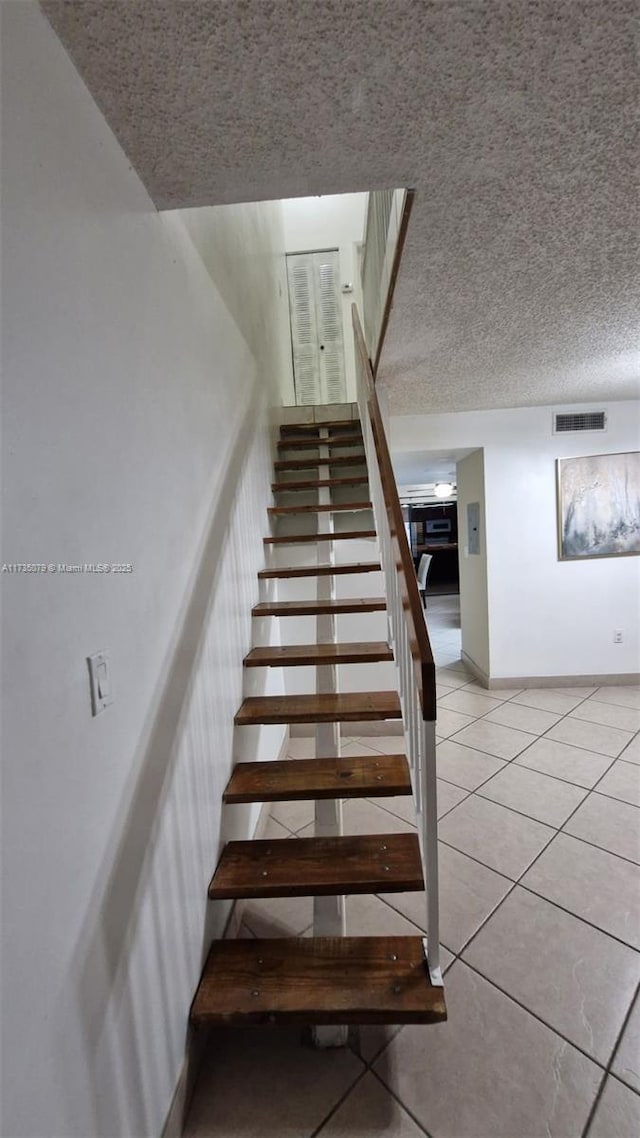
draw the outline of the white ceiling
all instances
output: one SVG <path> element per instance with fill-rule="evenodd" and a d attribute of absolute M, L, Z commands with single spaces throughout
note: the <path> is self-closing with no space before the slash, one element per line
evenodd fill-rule
<path fill-rule="evenodd" d="M 393 454 L 393 465 L 397 483 L 401 487 L 434 482 L 456 481 L 456 466 L 458 462 L 472 452 L 472 448 L 445 451 L 439 450 L 412 452 L 399 452 Z"/>
<path fill-rule="evenodd" d="M 45 0 L 43 6 L 157 205 L 163 208 L 406 186 L 416 187 L 416 201 L 382 364 L 392 412 L 408 413 L 631 398 L 638 394 L 640 282 L 638 270 L 638 150 L 634 131 L 638 106 L 637 0 L 308 0 Z"/>

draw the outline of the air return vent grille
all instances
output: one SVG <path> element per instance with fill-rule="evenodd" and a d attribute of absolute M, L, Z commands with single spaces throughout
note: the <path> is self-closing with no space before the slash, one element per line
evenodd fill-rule
<path fill-rule="evenodd" d="M 588 431 L 606 431 L 606 414 L 603 410 L 596 412 L 574 413 L 560 413 L 554 414 L 554 434 Z"/>

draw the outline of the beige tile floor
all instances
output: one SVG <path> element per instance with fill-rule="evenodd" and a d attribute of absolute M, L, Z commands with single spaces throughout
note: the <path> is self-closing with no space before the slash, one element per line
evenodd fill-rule
<path fill-rule="evenodd" d="M 238 1029 L 210 1037 L 184 1136 L 190 1138 L 530 1138 L 639 1138 L 640 1126 L 640 688 L 625 687 L 484 691 L 461 666 L 458 597 L 439 597 L 430 602 L 428 620 L 439 672 L 438 750 L 441 921 L 448 1023 L 434 1027 L 364 1028 L 352 1032 L 347 1049 L 317 1052 L 299 1030 L 278 1028 Z M 347 899 L 347 922 L 360 935 L 415 934 L 424 927 L 424 894 L 392 894 Z M 287 899 L 277 902 L 250 902 L 244 911 L 243 936 L 310 934 L 312 908 L 309 899 Z M 345 832 L 402 832 L 414 825 L 410 800 L 378 799 L 345 804 Z M 312 811 L 309 805 L 282 803 L 273 808 L 274 834 L 291 838 L 310 831 Z M 399 739 L 369 736 L 349 743 L 346 754 L 395 750 Z"/>

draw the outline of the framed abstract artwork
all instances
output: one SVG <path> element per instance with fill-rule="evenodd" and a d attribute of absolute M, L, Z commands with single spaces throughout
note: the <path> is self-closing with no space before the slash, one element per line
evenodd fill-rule
<path fill-rule="evenodd" d="M 559 560 L 570 560 L 640 554 L 640 451 L 561 459 L 556 460 L 557 478 L 557 501 Z"/>

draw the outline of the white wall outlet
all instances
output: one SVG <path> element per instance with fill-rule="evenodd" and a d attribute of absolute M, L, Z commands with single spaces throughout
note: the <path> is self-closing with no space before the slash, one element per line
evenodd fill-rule
<path fill-rule="evenodd" d="M 99 652 L 87 658 L 90 681 L 92 715 L 96 716 L 113 702 L 108 652 Z"/>
<path fill-rule="evenodd" d="M 613 631 L 613 641 L 615 644 L 619 644 L 623 643 L 623 632 L 620 628 Z"/>

